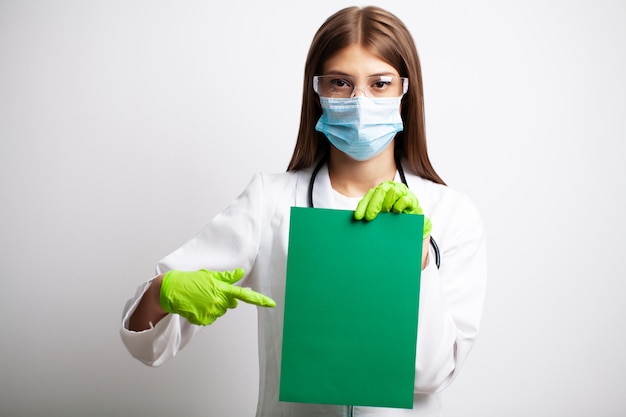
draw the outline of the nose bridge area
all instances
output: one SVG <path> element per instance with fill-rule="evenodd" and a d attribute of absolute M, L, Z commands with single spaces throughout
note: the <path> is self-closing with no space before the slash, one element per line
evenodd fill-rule
<path fill-rule="evenodd" d="M 367 97 L 369 97 L 367 93 L 367 91 L 366 87 L 357 85 L 356 84 L 352 93 L 351 98 L 356 97 L 360 95 Z M 363 91 L 361 92 L 363 93 L 359 94 L 359 90 Z"/>

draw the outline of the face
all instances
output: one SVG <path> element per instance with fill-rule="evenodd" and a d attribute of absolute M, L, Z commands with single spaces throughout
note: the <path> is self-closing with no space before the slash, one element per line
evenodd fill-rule
<path fill-rule="evenodd" d="M 392 76 L 399 77 L 399 74 L 394 67 L 377 57 L 362 46 L 357 44 L 353 44 L 340 50 L 332 56 L 324 63 L 323 70 L 323 75 L 333 74 L 350 76 L 355 82 L 357 87 L 366 87 L 372 76 Z M 356 88 L 355 96 L 364 94 L 363 88 Z"/>
<path fill-rule="evenodd" d="M 324 109 L 315 129 L 324 133 L 330 142 L 331 160 L 346 161 L 350 159 L 362 162 L 376 160 L 393 162 L 394 146 L 390 146 L 394 140 L 396 133 L 402 130 L 403 124 L 399 110 L 403 90 L 399 75 L 394 67 L 376 56 L 361 46 L 355 44 L 341 49 L 324 63 L 321 76 L 315 77 L 314 87 L 320 98 L 319 105 Z M 368 99 L 362 100 L 365 95 Z"/>

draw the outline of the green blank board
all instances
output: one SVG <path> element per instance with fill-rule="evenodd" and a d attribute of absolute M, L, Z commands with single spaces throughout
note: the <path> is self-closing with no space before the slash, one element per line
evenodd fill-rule
<path fill-rule="evenodd" d="M 353 221 L 353 211 L 293 207 L 291 211 L 279 401 L 325 404 L 412 408 L 415 367 L 421 262 L 423 215 L 381 213 L 371 222 Z"/>

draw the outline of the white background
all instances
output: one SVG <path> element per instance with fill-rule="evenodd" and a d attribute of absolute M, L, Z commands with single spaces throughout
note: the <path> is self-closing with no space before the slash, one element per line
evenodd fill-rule
<path fill-rule="evenodd" d="M 140 283 L 152 277 L 154 264 L 185 241 L 241 191 L 255 171 L 284 171 L 294 146 L 299 117 L 304 60 L 313 34 L 326 17 L 352 1 L 158 1 L 0 0 L 0 318 L 0 416 L 251 416 L 255 410 L 257 382 L 255 309 L 242 305 L 202 333 L 182 354 L 159 369 L 148 368 L 133 360 L 123 347 L 118 332 L 123 305 Z M 626 416 L 625 248 L 626 64 L 626 4 L 621 1 L 381 0 L 378 4 L 397 14 L 413 32 L 423 64 L 430 155 L 435 167 L 450 186 L 469 193 L 481 211 L 488 232 L 489 284 L 481 335 L 461 375 L 445 393 L 446 417 Z"/>

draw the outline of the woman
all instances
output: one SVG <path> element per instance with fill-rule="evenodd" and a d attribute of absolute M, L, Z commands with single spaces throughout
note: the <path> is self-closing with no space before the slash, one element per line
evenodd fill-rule
<path fill-rule="evenodd" d="M 257 416 L 343 416 L 347 414 L 374 416 L 438 416 L 441 406 L 438 393 L 450 384 L 467 356 L 476 337 L 482 310 L 486 280 L 485 244 L 482 225 L 478 213 L 467 197 L 447 187 L 431 166 L 426 150 L 421 72 L 415 45 L 405 25 L 390 13 L 376 7 L 352 8 L 339 11 L 324 23 L 315 35 L 306 61 L 301 122 L 296 146 L 286 174 L 256 174 L 243 193 L 191 240 L 157 264 L 157 277 L 140 287 L 125 309 L 121 332 L 123 341 L 132 355 L 148 365 L 157 366 L 171 358 L 202 329 L 237 304 L 238 299 L 267 308 L 259 308 L 260 387 Z M 413 409 L 332 406 L 278 402 L 278 398 L 289 217 L 290 206 L 309 206 L 355 210 L 356 220 L 373 221 L 379 212 L 425 213 L 424 241 L 423 251 L 414 404 Z M 438 251 L 431 241 L 431 235 L 437 240 Z M 236 282 L 250 288 L 232 285 Z"/>

